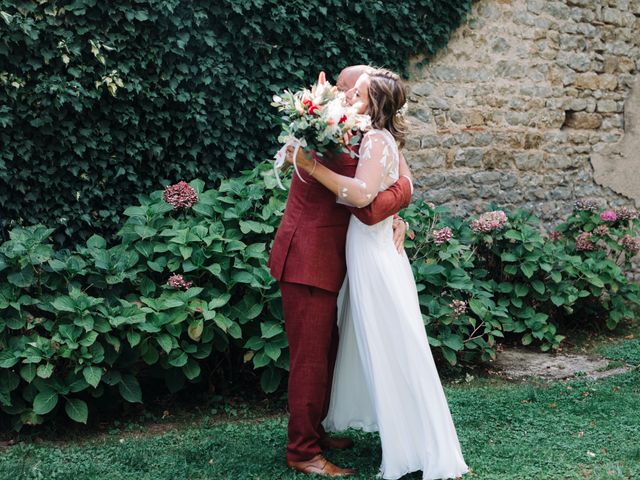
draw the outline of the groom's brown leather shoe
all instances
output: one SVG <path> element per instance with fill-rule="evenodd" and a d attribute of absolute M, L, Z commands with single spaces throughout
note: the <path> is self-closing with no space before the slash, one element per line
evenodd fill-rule
<path fill-rule="evenodd" d="M 307 474 L 315 474 L 330 477 L 340 477 L 353 475 L 357 472 L 353 469 L 347 468 L 341 468 L 330 462 L 322 455 L 320 453 L 308 461 L 296 462 L 287 460 L 288 467 L 297 471 Z"/>
<path fill-rule="evenodd" d="M 320 438 L 319 443 L 320 447 L 324 450 L 339 450 L 352 448 L 354 446 L 354 442 L 350 438 L 344 437 L 331 437 L 327 435 Z"/>

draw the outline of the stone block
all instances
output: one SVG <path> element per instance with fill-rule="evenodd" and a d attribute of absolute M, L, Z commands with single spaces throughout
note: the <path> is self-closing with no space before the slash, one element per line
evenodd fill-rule
<path fill-rule="evenodd" d="M 504 189 L 511 188 L 518 184 L 518 177 L 515 175 L 510 173 L 506 173 L 501 176 L 499 183 L 500 187 Z"/>
<path fill-rule="evenodd" d="M 541 169 L 544 163 L 544 156 L 542 152 L 519 152 L 514 154 L 514 158 L 516 167 L 520 170 L 537 170 Z"/>
<path fill-rule="evenodd" d="M 612 100 L 600 100 L 597 104 L 597 110 L 598 112 L 607 113 L 617 112 L 618 110 L 618 106 L 616 102 Z"/>
<path fill-rule="evenodd" d="M 459 149 L 455 154 L 453 163 L 455 167 L 465 167 L 476 168 L 482 166 L 482 159 L 485 151 L 481 148 L 467 148 L 465 149 Z"/>
<path fill-rule="evenodd" d="M 527 150 L 532 149 L 538 149 L 542 141 L 542 135 L 538 133 L 532 133 L 530 132 L 525 134 L 523 147 Z"/>
<path fill-rule="evenodd" d="M 450 109 L 449 108 L 449 103 L 444 99 L 440 97 L 430 96 L 428 98 L 426 102 L 429 107 L 433 109 L 446 110 Z"/>
<path fill-rule="evenodd" d="M 417 168 L 427 168 L 431 169 L 436 168 L 440 168 L 445 166 L 446 156 L 444 151 L 437 149 L 427 149 L 411 155 L 410 159 L 411 165 Z"/>
<path fill-rule="evenodd" d="M 471 179 L 473 183 L 478 184 L 493 184 L 498 182 L 502 176 L 501 172 L 491 171 L 485 171 L 483 172 L 479 172 L 471 175 Z"/>
<path fill-rule="evenodd" d="M 421 149 L 422 148 L 431 148 L 436 147 L 440 145 L 442 140 L 440 135 L 424 135 L 420 140 Z"/>
<path fill-rule="evenodd" d="M 436 187 L 444 185 L 445 181 L 445 175 L 440 173 L 431 173 L 423 175 L 416 176 L 415 182 L 417 187 Z"/>
<path fill-rule="evenodd" d="M 487 169 L 508 169 L 513 168 L 514 161 L 513 158 L 513 151 L 509 150 L 503 150 L 493 149 L 485 152 L 483 156 L 483 167 Z"/>
<path fill-rule="evenodd" d="M 580 129 L 597 129 L 601 126 L 602 122 L 602 116 L 598 114 L 594 113 L 579 112 L 575 112 L 567 115 L 563 127 L 569 128 Z"/>
<path fill-rule="evenodd" d="M 576 76 L 572 83 L 576 88 L 581 89 L 586 89 L 595 90 L 600 88 L 600 81 L 597 74 L 593 72 L 590 72 L 577 75 Z"/>

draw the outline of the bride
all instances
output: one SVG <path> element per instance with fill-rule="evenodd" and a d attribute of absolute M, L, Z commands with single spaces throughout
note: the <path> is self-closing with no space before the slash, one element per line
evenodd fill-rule
<path fill-rule="evenodd" d="M 469 470 L 462 455 L 455 428 L 429 346 L 420 310 L 415 282 L 406 253 L 398 254 L 392 239 L 392 216 L 373 226 L 367 226 L 352 215 L 347 235 L 346 252 L 348 279 L 344 284 L 339 302 L 339 319 L 340 339 L 329 410 L 323 425 L 327 431 L 340 431 L 353 428 L 379 432 L 382 448 L 380 475 L 385 479 L 397 479 L 410 472 L 422 470 L 424 480 L 458 477 Z M 398 75 L 383 69 L 372 69 L 361 76 L 347 95 L 350 104 L 371 117 L 372 128 L 364 134 L 360 146 L 358 167 L 354 178 L 338 175 L 305 152 L 299 152 L 295 162 L 337 196 L 339 201 L 357 207 L 364 207 L 402 175 L 410 173 L 405 163 L 400 161 L 398 147 L 404 144 L 405 126 L 399 111 L 406 101 L 403 83 Z"/>

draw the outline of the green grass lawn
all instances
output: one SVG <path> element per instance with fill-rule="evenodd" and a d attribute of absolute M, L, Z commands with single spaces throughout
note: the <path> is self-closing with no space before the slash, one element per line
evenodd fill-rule
<path fill-rule="evenodd" d="M 465 458 L 474 472 L 464 478 L 496 479 L 640 479 L 640 368 L 627 373 L 595 381 L 579 378 L 566 382 L 517 384 L 483 378 L 445 387 Z M 101 479 L 172 479 L 281 479 L 308 478 L 287 470 L 284 464 L 284 448 L 286 440 L 286 417 L 282 414 L 258 418 L 250 413 L 238 419 L 203 418 L 166 426 L 156 425 L 139 435 L 114 429 L 108 434 L 86 436 L 82 439 L 60 442 L 23 443 L 0 450 L 0 479 Z M 379 440 L 376 434 L 350 432 L 357 444 L 354 450 L 342 452 L 329 452 L 327 456 L 340 465 L 355 466 L 359 471 L 358 479 L 374 479 L 380 460 Z M 620 342 L 609 352 L 613 358 L 633 360 L 637 355 L 637 341 Z M 419 479 L 421 474 L 412 474 L 404 479 Z"/>

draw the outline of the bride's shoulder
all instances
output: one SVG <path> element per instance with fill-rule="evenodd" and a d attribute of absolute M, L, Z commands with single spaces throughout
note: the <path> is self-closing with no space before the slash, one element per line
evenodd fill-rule
<path fill-rule="evenodd" d="M 385 129 L 373 129 L 373 128 L 366 131 L 363 136 L 363 141 L 366 140 L 374 142 L 385 141 L 388 137 L 389 132 Z"/>

